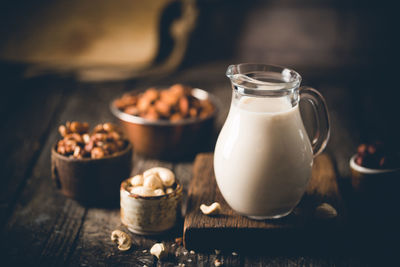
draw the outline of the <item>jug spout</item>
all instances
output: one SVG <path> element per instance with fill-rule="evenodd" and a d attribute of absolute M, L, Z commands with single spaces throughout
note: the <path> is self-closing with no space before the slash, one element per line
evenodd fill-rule
<path fill-rule="evenodd" d="M 232 78 L 233 78 L 236 73 L 237 75 L 237 65 L 229 65 L 226 72 L 226 76 L 232 80 Z"/>
<path fill-rule="evenodd" d="M 271 96 L 285 96 L 294 93 L 299 87 L 301 80 L 301 76 L 296 71 L 283 67 L 263 64 L 251 63 L 241 63 L 243 64 L 231 65 L 227 67 L 226 75 L 231 81 L 233 89 L 241 93 L 252 95 Z"/>

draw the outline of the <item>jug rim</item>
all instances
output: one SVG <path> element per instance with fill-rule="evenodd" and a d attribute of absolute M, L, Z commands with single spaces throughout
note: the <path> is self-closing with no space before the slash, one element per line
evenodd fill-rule
<path fill-rule="evenodd" d="M 229 65 L 225 75 L 230 79 L 234 89 L 243 94 L 265 96 L 282 96 L 294 93 L 298 88 L 301 82 L 301 77 L 299 73 L 289 68 L 277 65 L 258 63 L 242 63 L 238 64 Z M 261 80 L 257 77 L 261 77 L 267 80 Z"/>

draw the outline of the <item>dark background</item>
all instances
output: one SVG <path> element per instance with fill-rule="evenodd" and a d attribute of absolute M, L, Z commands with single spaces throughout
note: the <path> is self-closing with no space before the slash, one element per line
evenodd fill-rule
<path fill-rule="evenodd" d="M 332 0 L 320 1 L 314 0 L 300 1 L 288 0 L 250 1 L 202 0 L 197 2 L 199 13 L 195 29 L 191 35 L 187 51 L 179 68 L 184 69 L 210 62 L 221 61 L 229 63 L 250 62 L 258 62 L 282 65 L 293 68 L 302 74 L 304 83 L 317 87 L 323 80 L 344 86 L 351 91 L 352 99 L 343 101 L 351 101 L 355 107 L 358 127 L 362 129 L 360 139 L 366 141 L 378 139 L 388 139 L 390 143 L 397 144 L 398 104 L 397 48 L 395 44 L 398 34 L 398 26 L 395 1 L 362 1 Z M 12 102 L 17 98 L 24 97 L 24 90 L 35 90 L 28 87 L 30 82 L 39 78 L 22 79 L 27 66 L 24 62 L 1 61 L 0 65 L 1 77 L 1 96 L 0 107 L 3 117 L 12 117 Z M 0 46 L 10 36 L 19 30 L 22 23 L 30 20 L 33 12 L 45 8 L 49 1 L 3 1 L 0 10 Z M 167 7 L 160 21 L 161 46 L 155 61 L 162 61 L 168 53 L 173 42 L 165 28 L 173 18 L 179 15 L 180 3 L 173 3 Z M 67 73 L 63 75 L 47 75 L 54 79 L 74 79 Z"/>

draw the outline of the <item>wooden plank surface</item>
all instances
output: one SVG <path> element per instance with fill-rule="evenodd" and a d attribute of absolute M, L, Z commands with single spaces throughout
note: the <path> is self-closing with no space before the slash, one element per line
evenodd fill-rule
<path fill-rule="evenodd" d="M 269 240 L 270 247 L 265 245 L 263 249 L 276 250 L 295 248 L 300 244 L 296 242 L 306 237 L 315 241 L 309 243 L 319 244 L 316 239 L 324 232 L 324 241 L 332 242 L 334 237 L 338 237 L 338 233 L 344 221 L 344 212 L 343 205 L 336 180 L 336 175 L 331 160 L 327 154 L 322 154 L 314 160 L 312 176 L 306 193 L 301 202 L 289 216 L 275 220 L 253 220 L 238 214 L 231 209 L 222 197 L 215 180 L 213 165 L 213 153 L 199 154 L 195 161 L 193 169 L 193 178 L 189 187 L 188 200 L 188 209 L 184 224 L 184 238 L 185 246 L 190 249 L 205 249 L 210 248 L 210 244 L 220 248 L 253 249 L 264 240 Z M 315 208 L 323 202 L 328 202 L 338 210 L 338 217 L 332 220 L 322 220 L 315 217 Z M 221 205 L 221 214 L 214 216 L 203 215 L 199 208 L 201 204 L 210 204 L 218 201 Z"/>
<path fill-rule="evenodd" d="M 53 125 L 59 114 L 62 98 L 66 96 L 68 83 L 64 83 L 41 78 L 26 81 L 21 85 L 10 85 L 9 90 L 13 91 L 12 97 L 5 104 L 8 108 L 12 110 L 13 116 L 3 116 L 4 120 L 1 126 L 2 138 L 7 141 L 0 143 L 0 151 L 8 151 L 0 155 L 0 169 L 2 186 L 0 188 L 0 226 L 4 225 L 5 221 L 10 214 L 17 198 L 21 192 L 26 182 L 26 178 L 31 174 L 32 170 L 36 163 L 45 143 L 50 131 L 50 125 Z"/>
<path fill-rule="evenodd" d="M 1 166 L 3 186 L 1 190 L 2 207 L 6 211 L 0 237 L 0 257 L 5 266 L 113 266 L 117 265 L 138 266 L 176 266 L 180 263 L 190 266 L 213 266 L 216 258 L 228 266 L 370 266 L 372 253 L 360 256 L 351 253 L 345 256 L 338 256 L 335 249 L 326 255 L 274 255 L 267 251 L 257 254 L 246 254 L 232 255 L 230 250 L 220 254 L 196 252 L 192 255 L 184 247 L 174 245 L 174 238 L 182 235 L 182 225 L 167 235 L 150 237 L 132 235 L 135 245 L 129 252 L 120 252 L 109 239 L 109 234 L 116 228 L 127 230 L 121 224 L 119 218 L 119 209 L 87 208 L 81 206 L 74 201 L 61 196 L 55 189 L 50 178 L 50 162 L 49 157 L 50 147 L 58 137 L 56 130 L 58 125 L 68 120 L 76 119 L 95 123 L 114 119 L 107 109 L 109 101 L 124 92 L 133 89 L 143 89 L 153 85 L 163 86 L 179 82 L 206 89 L 216 95 L 221 101 L 221 108 L 216 127 L 216 132 L 220 129 L 229 109 L 231 93 L 229 82 L 225 77 L 226 66 L 231 62 L 217 62 L 187 68 L 167 77 L 154 77 L 137 81 L 90 84 L 77 84 L 71 79 L 45 77 L 40 81 L 34 82 L 27 80 L 22 89 L 16 85 L 20 89 L 8 99 L 1 98 L 1 103 L 9 103 L 6 108 L 2 106 L 1 113 L 14 105 L 20 109 L 16 116 L 11 113 L 2 113 L 6 120 L 2 125 L 2 142 L 0 146 L 3 152 Z M 348 171 L 347 158 L 355 147 L 359 136 L 351 114 L 354 107 L 346 86 L 332 81 L 314 82 L 320 80 L 311 78 L 312 85 L 317 84 L 326 98 L 331 111 L 332 127 L 332 136 L 327 150 L 337 164 L 340 177 L 344 177 Z M 135 155 L 133 172 L 142 170 L 151 165 L 160 165 L 171 166 L 184 186 L 185 194 L 191 179 L 193 159 L 177 162 L 161 162 Z M 147 250 L 156 242 L 164 242 L 173 256 L 159 263 Z M 17 96 L 24 96 L 24 102 L 13 98 Z M 24 114 L 31 114 L 28 122 Z M 387 258 L 378 257 L 379 262 Z M 36 90 L 39 88 L 49 88 L 45 90 Z"/>

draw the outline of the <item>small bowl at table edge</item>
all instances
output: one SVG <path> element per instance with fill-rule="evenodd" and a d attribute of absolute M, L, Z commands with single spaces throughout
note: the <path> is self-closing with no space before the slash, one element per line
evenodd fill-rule
<path fill-rule="evenodd" d="M 390 192 L 392 188 L 400 183 L 400 168 L 388 169 L 375 169 L 364 167 L 359 165 L 355 162 L 356 154 L 351 157 L 349 162 L 351 173 L 351 181 L 353 189 L 357 192 L 365 194 L 376 194 L 374 193 L 382 194 L 386 191 Z"/>

